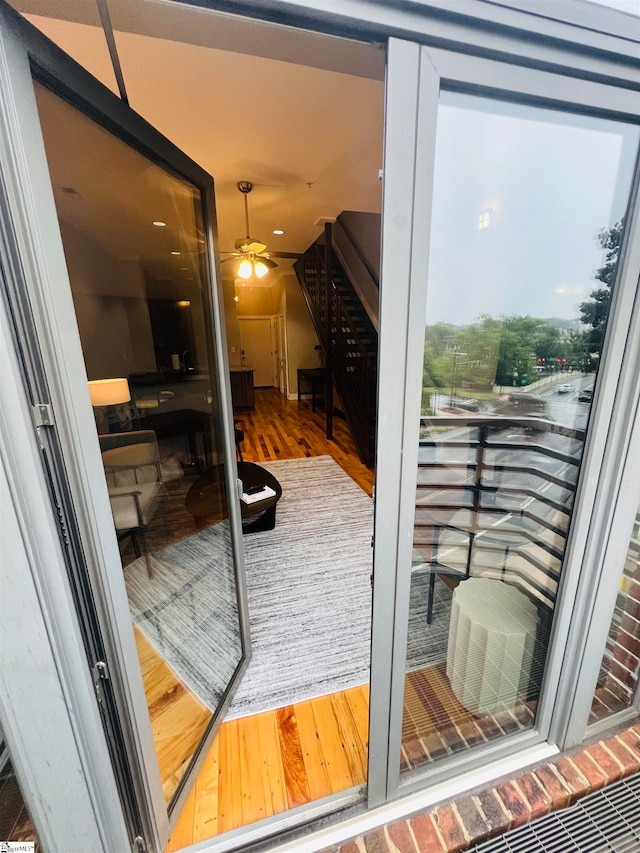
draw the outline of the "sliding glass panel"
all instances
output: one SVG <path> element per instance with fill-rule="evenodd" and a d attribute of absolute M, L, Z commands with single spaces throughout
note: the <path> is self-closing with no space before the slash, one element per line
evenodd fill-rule
<path fill-rule="evenodd" d="M 217 383 L 201 194 L 191 183 L 166 171 L 42 86 L 36 85 L 36 94 L 113 517 L 165 798 L 170 803 L 220 704 L 243 655 L 222 438 L 221 389 Z"/>
<path fill-rule="evenodd" d="M 631 706 L 637 691 L 640 674 L 640 505 L 631 534 L 629 546 L 620 580 L 619 589 L 590 715 L 589 722 L 592 723 Z"/>
<path fill-rule="evenodd" d="M 425 331 L 421 420 L 401 762 L 403 772 L 532 726 L 534 722 L 614 280 L 638 140 L 637 127 L 455 93 L 443 93 L 439 104 Z"/>

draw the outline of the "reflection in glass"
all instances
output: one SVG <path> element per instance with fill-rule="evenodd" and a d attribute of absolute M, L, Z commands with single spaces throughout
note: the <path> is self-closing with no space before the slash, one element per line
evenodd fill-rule
<path fill-rule="evenodd" d="M 621 577 L 617 598 L 591 710 L 590 723 L 632 706 L 640 677 L 640 505 L 634 523 Z"/>
<path fill-rule="evenodd" d="M 197 188 L 159 167 L 40 85 L 36 87 L 37 99 L 106 478 L 165 796 L 170 801 L 243 655 L 220 425 L 220 391 L 215 373 L 201 200 Z M 208 488 L 206 507 L 200 506 L 197 522 L 189 511 L 189 492 L 205 477 Z"/>
<path fill-rule="evenodd" d="M 638 128 L 446 92 L 439 105 L 424 349 L 421 419 L 402 740 L 401 767 L 404 772 L 531 726 L 534 722 L 596 376 L 600 358 L 638 140 Z"/>

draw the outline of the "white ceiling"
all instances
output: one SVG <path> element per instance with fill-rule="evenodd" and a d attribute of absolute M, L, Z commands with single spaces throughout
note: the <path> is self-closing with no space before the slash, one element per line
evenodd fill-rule
<path fill-rule="evenodd" d="M 322 232 L 317 219 L 336 216 L 344 209 L 379 212 L 382 197 L 378 174 L 382 159 L 384 54 L 380 46 L 362 44 L 235 18 L 165 0 L 111 2 L 110 11 L 130 105 L 214 177 L 220 250 L 231 251 L 237 238 L 244 235 L 243 200 L 236 187 L 237 180 L 251 180 L 255 186 L 249 198 L 251 233 L 274 251 L 301 252 Z M 12 4 L 27 14 L 30 20 L 106 85 L 116 89 L 104 38 L 92 0 L 17 0 Z M 285 229 L 285 236 L 273 236 L 273 228 Z M 163 218 L 159 213 L 149 210 L 150 219 Z M 47 17 L 33 14 L 46 10 Z M 289 265 L 279 261 L 281 271 Z"/>

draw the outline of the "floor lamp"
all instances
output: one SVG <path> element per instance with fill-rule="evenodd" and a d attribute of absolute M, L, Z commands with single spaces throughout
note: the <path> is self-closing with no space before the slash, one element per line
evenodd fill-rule
<path fill-rule="evenodd" d="M 96 418 L 98 432 L 121 432 L 120 422 L 113 407 L 131 401 L 131 396 L 127 378 L 110 378 L 106 379 L 92 380 L 88 382 L 90 396 Z M 112 425 L 117 427 L 112 430 Z"/>

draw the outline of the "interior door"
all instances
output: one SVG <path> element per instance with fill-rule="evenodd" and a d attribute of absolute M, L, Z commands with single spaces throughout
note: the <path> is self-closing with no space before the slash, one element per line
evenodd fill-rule
<path fill-rule="evenodd" d="M 218 728 L 250 657 L 242 542 L 222 301 L 216 269 L 213 180 L 116 97 L 10 10 L 0 6 L 0 35 L 7 67 L 3 96 L 17 103 L 19 118 L 12 124 L 14 160 L 8 170 L 26 213 L 22 223 L 24 256 L 38 255 L 37 273 L 20 295 L 23 319 L 21 349 L 43 372 L 42 387 L 51 389 L 51 400 L 42 403 L 48 430 L 42 447 L 57 518 L 69 551 L 68 574 L 121 797 L 133 842 L 152 850 L 164 848 L 172 815 L 178 814 L 196 770 Z"/>
<path fill-rule="evenodd" d="M 242 359 L 243 365 L 254 369 L 254 386 L 259 387 L 274 387 L 274 355 L 272 322 L 271 318 L 239 318 L 239 328 L 242 352 Z"/>

